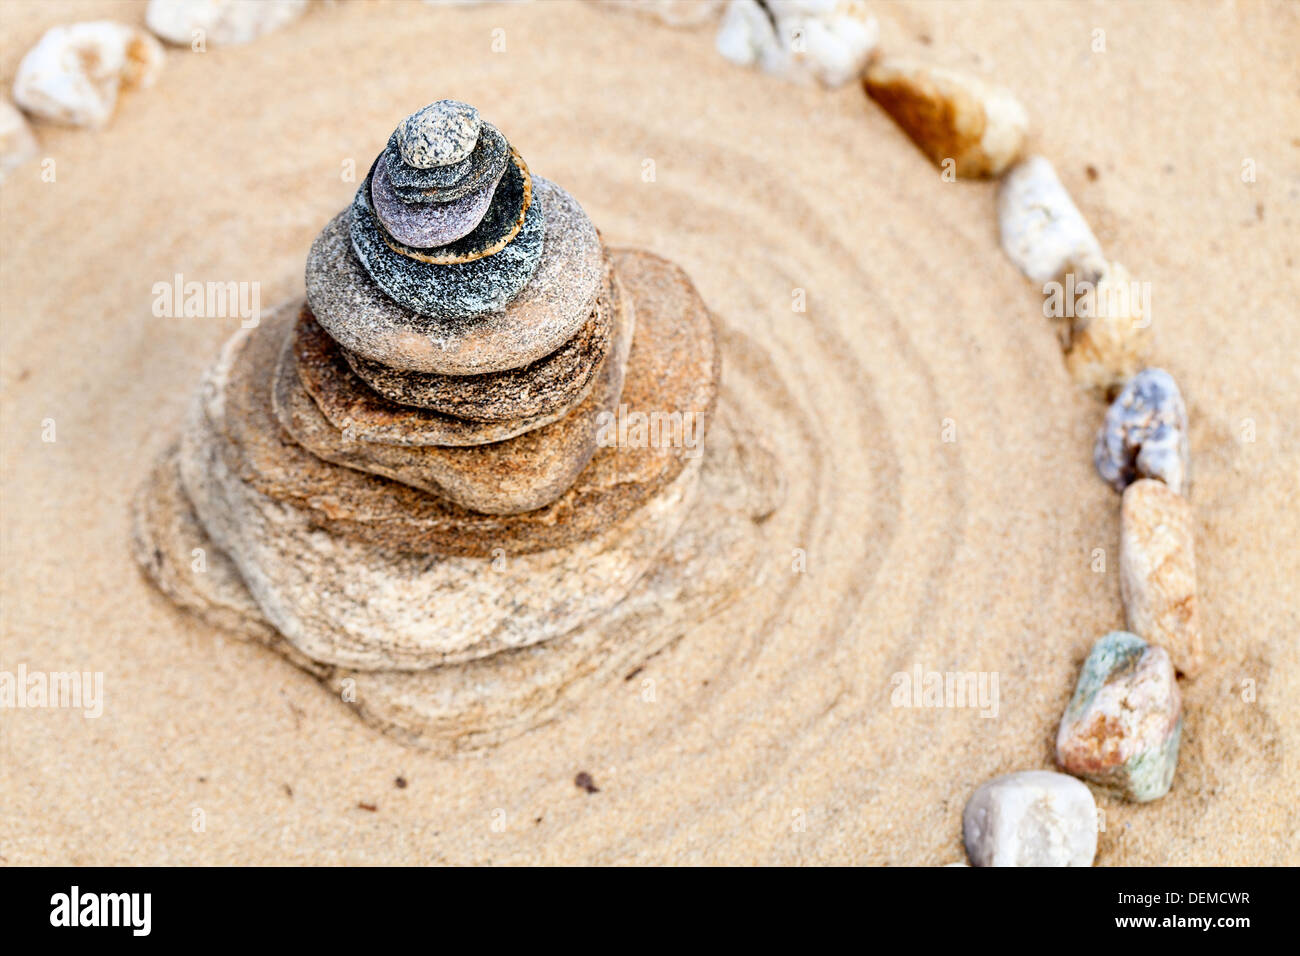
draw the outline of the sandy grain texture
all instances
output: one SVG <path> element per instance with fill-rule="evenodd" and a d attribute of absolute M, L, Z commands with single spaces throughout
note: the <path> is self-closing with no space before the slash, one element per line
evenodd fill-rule
<path fill-rule="evenodd" d="M 710 32 L 669 30 L 579 4 L 547 3 L 484 9 L 354 2 L 321 8 L 246 47 L 170 52 L 156 87 L 124 96 L 110 127 L 98 133 L 39 126 L 40 156 L 56 160 L 57 183 L 41 183 L 39 162 L 20 169 L 0 190 L 3 498 L 0 667 L 103 671 L 107 700 L 100 720 L 61 710 L 0 711 L 0 863 L 670 862 L 940 864 L 961 859 L 961 806 L 979 783 L 1007 771 L 1050 767 L 1052 737 L 1090 645 L 1123 622 L 1118 576 L 1119 501 L 1089 460 L 1102 405 L 1072 384 L 1037 294 L 999 253 L 992 184 L 946 182 L 856 85 L 828 93 L 732 67 L 713 52 Z M 789 492 L 770 529 L 775 586 L 688 633 L 634 675 L 590 690 L 581 709 L 482 757 L 441 760 L 379 737 L 294 667 L 180 612 L 149 587 L 131 559 L 128 501 L 178 426 L 192 388 L 238 320 L 154 318 L 151 285 L 181 271 L 188 279 L 260 281 L 263 307 L 300 292 L 309 242 L 357 188 L 339 176 L 346 159 L 363 171 L 401 117 L 440 95 L 474 102 L 541 174 L 577 196 L 609 243 L 645 246 L 685 266 L 724 325 L 725 382 L 781 452 Z M 1300 863 L 1298 534 L 1300 294 L 1299 6 L 1286 3 L 929 3 L 877 5 L 884 49 L 971 70 L 1020 94 L 1034 122 L 1031 148 L 1049 155 L 1110 255 L 1153 284 L 1154 358 L 1180 381 L 1192 421 L 1196 550 L 1208 667 L 1184 692 L 1188 724 L 1171 795 L 1141 808 L 1105 798 L 1099 864 Z M 890 707 L 890 675 L 914 667 L 1000 673 L 999 715 Z M 53 23 L 107 15 L 142 24 L 142 4 L 9 2 L 0 6 L 0 82 L 11 83 L 21 54 Z M 506 28 L 507 53 L 491 52 L 494 27 Z M 599 794 L 573 786 L 578 771 L 591 773 Z M 807 573 L 789 573 L 795 548 L 806 552 Z M 1106 548 L 1106 573 L 1090 570 L 1093 549 Z M 808 311 L 792 312 L 792 289 L 805 290 Z M 55 419 L 57 442 L 41 442 L 43 420 Z M 1090 51 L 1096 28 L 1106 30 L 1107 52 Z M 1255 161 L 1257 182 L 1241 182 L 1244 159 Z M 206 811 L 206 831 L 191 831 L 193 809 Z"/>

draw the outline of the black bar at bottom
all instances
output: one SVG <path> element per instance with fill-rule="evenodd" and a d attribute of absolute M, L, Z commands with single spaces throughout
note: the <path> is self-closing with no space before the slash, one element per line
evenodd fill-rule
<path fill-rule="evenodd" d="M 947 872 L 951 868 L 895 869 L 673 871 L 619 869 L 600 873 L 577 869 L 549 875 L 523 870 L 271 869 L 138 869 L 66 868 L 0 869 L 0 922 L 8 952 L 24 952 L 12 944 L 76 935 L 82 941 L 113 938 L 122 942 L 199 940 L 209 944 L 255 940 L 280 945 L 407 945 L 421 938 L 434 945 L 451 945 L 461 930 L 494 947 L 514 933 L 562 946 L 607 947 L 681 930 L 696 944 L 712 936 L 731 947 L 748 934 L 770 943 L 769 933 L 782 929 L 816 938 L 843 931 L 863 940 L 925 929 L 923 938 L 935 942 L 949 933 L 967 939 L 1042 931 L 1077 942 L 1133 934 L 1194 934 L 1230 945 L 1257 928 L 1285 929 L 1282 911 L 1294 875 L 1288 870 L 1167 869 Z"/>

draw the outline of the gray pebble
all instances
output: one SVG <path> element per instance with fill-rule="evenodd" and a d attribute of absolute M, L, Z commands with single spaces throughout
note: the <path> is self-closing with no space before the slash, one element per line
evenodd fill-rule
<path fill-rule="evenodd" d="M 573 336 L 591 316 L 605 271 L 604 254 L 597 231 L 576 200 L 562 188 L 540 177 L 533 177 L 534 206 L 544 210 L 545 234 L 541 262 L 522 293 L 503 310 L 475 317 L 450 315 L 426 316 L 400 305 L 384 294 L 354 253 L 349 237 L 351 209 L 336 216 L 315 239 L 307 259 L 305 281 L 312 312 L 323 327 L 345 348 L 395 369 L 453 375 L 471 375 L 517 368 L 550 354 Z M 509 252 L 514 242 L 504 252 L 464 266 L 423 268 L 448 270 L 488 263 Z"/>
<path fill-rule="evenodd" d="M 1097 436 L 1094 452 L 1094 462 L 1099 475 L 1119 492 L 1141 477 L 1160 480 L 1176 493 L 1184 494 L 1190 482 L 1190 460 L 1187 411 L 1182 396 L 1171 375 L 1158 368 L 1146 368 L 1134 376 L 1111 405 Z"/>
<path fill-rule="evenodd" d="M 425 169 L 457 163 L 470 155 L 479 136 L 481 120 L 477 109 L 465 103 L 453 100 L 440 100 L 412 114 L 397 129 L 398 142 L 403 161 L 414 167 Z"/>
<path fill-rule="evenodd" d="M 391 402 L 430 410 L 461 419 L 484 422 L 512 421 L 530 416 L 542 416 L 571 408 L 590 385 L 611 346 L 616 313 L 622 307 L 623 297 L 611 275 L 588 322 L 556 351 L 524 367 L 480 375 L 446 375 L 401 371 L 367 359 L 345 349 L 339 349 L 350 368 L 366 385 Z"/>

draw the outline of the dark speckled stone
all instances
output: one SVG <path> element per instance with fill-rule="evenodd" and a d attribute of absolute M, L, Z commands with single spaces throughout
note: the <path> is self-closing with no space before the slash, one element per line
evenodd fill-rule
<path fill-rule="evenodd" d="M 420 314 L 433 317 L 465 319 L 504 309 L 526 286 L 541 259 L 545 228 L 544 216 L 540 203 L 530 204 L 523 226 L 513 241 L 494 254 L 458 264 L 437 265 L 416 261 L 389 247 L 369 200 L 369 176 L 357 191 L 351 210 L 350 236 L 353 249 L 373 281 L 395 302 Z"/>
<path fill-rule="evenodd" d="M 533 206 L 544 210 L 545 234 L 541 262 L 521 294 L 501 310 L 469 318 L 442 310 L 438 316 L 423 315 L 393 301 L 373 280 L 353 250 L 349 236 L 351 208 L 336 216 L 315 239 L 308 256 L 305 273 L 307 294 L 315 318 L 345 348 L 395 369 L 453 375 L 473 375 L 521 367 L 552 353 L 573 336 L 590 317 L 604 274 L 604 256 L 598 233 L 578 203 L 561 187 L 535 176 Z M 445 272 L 488 264 L 510 253 L 518 241 L 496 256 L 463 266 L 420 268 Z"/>
<path fill-rule="evenodd" d="M 426 216 L 438 227 L 444 227 L 450 232 L 458 232 L 476 212 L 467 205 L 471 197 L 453 203 L 416 205 L 391 202 L 391 195 L 386 196 L 382 188 L 381 163 L 372 168 L 369 192 L 374 210 L 383 228 L 381 237 L 389 248 L 414 261 L 436 265 L 451 265 L 473 261 L 498 253 L 516 238 L 525 225 L 532 198 L 532 180 L 526 166 L 517 154 L 512 154 L 512 161 L 484 212 L 477 212 L 478 220 L 466 233 L 442 243 L 430 242 L 411 244 L 397 236 L 386 228 L 388 220 L 376 204 L 382 199 L 390 204 L 387 208 L 390 216 L 399 217 L 407 233 L 419 231 Z"/>
<path fill-rule="evenodd" d="M 460 198 L 490 180 L 497 179 L 505 168 L 510 154 L 510 145 L 502 133 L 490 124 L 484 123 L 474 150 L 468 158 L 456 164 L 423 170 L 409 166 L 402 162 L 395 133 L 382 156 L 396 195 L 404 202 L 447 202 Z"/>
<path fill-rule="evenodd" d="M 433 200 L 417 193 L 422 190 L 447 190 L 446 200 L 457 198 L 481 183 L 485 166 L 481 163 L 476 167 L 475 160 L 477 152 L 457 163 L 425 170 L 406 165 L 401 158 L 396 132 L 390 138 L 379 159 L 388 171 L 390 180 L 404 189 L 413 191 L 409 198 L 402 201 L 425 202 Z M 477 168 L 479 172 L 478 181 L 467 181 L 467 176 Z M 503 171 L 507 150 L 503 148 L 501 152 L 502 161 L 499 165 Z"/>

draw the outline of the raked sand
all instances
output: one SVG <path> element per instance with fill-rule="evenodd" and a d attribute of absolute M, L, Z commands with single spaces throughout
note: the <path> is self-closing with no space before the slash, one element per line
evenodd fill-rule
<path fill-rule="evenodd" d="M 156 87 L 127 95 L 102 133 L 38 126 L 42 156 L 55 160 L 56 183 L 41 182 L 39 161 L 23 167 L 0 190 L 3 491 L 0 670 L 102 671 L 106 698 L 100 719 L 60 710 L 0 710 L 0 863 L 845 863 L 931 865 L 961 860 L 960 813 L 971 790 L 996 773 L 1051 766 L 1051 742 L 1083 657 L 1097 636 L 1120 625 L 1117 495 L 1092 472 L 1091 443 L 1104 406 L 1071 384 L 1039 295 L 999 252 L 991 184 L 946 182 L 860 89 L 800 87 L 730 65 L 713 52 L 711 30 L 679 31 L 574 2 L 475 8 L 408 3 L 320 5 L 292 26 L 241 48 L 171 51 Z M 445 760 L 403 747 L 366 727 L 310 678 L 262 648 L 234 641 L 172 609 L 130 560 L 128 500 L 179 424 L 190 392 L 238 319 L 155 319 L 151 286 L 171 278 L 260 282 L 263 308 L 301 292 L 308 245 L 356 188 L 340 174 L 350 160 L 361 174 L 394 125 L 415 107 L 443 96 L 471 101 L 512 139 L 533 170 L 573 192 L 612 244 L 644 246 L 685 266 L 724 324 L 728 387 L 743 391 L 784 462 L 788 500 L 770 528 L 776 586 L 690 631 L 636 674 L 588 692 L 568 715 L 480 756 Z M 1209 667 L 1184 689 L 1188 723 L 1173 792 L 1140 808 L 1105 797 L 1098 864 L 1299 864 L 1300 518 L 1300 244 L 1300 6 L 1284 3 L 880 3 L 883 47 L 975 71 L 1017 91 L 1034 119 L 1034 147 L 1051 158 L 1108 251 L 1151 285 L 1157 361 L 1180 381 L 1191 412 L 1197 556 Z M 143 4 L 9 2 L 0 6 L 0 82 L 10 85 L 22 54 L 54 23 L 103 17 L 143 23 Z M 998 673 L 998 713 L 891 707 L 891 675 L 914 669 Z M 573 785 L 587 771 L 599 793 Z"/>

